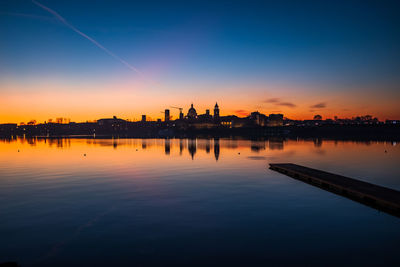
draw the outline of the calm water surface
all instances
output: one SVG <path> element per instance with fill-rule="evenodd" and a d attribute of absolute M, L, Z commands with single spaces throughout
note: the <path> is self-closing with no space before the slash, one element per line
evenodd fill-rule
<path fill-rule="evenodd" d="M 265 141 L 196 139 L 88 139 L 30 140 L 0 140 L 0 262 L 16 261 L 23 266 L 38 266 L 163 265 L 205 265 L 209 266 L 234 265 L 297 265 L 302 264 L 319 266 L 336 265 L 400 265 L 399 249 L 400 239 L 400 219 L 269 170 L 268 163 L 291 162 L 348 176 L 400 190 L 400 146 L 390 142 L 355 142 L 276 140 Z"/>

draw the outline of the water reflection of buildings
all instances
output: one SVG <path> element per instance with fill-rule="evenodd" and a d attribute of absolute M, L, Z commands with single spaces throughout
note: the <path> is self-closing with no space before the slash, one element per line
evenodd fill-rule
<path fill-rule="evenodd" d="M 282 138 L 271 138 L 270 140 L 269 138 L 268 144 L 268 148 L 271 150 L 283 150 L 284 148 L 284 139 Z"/>
<path fill-rule="evenodd" d="M 266 149 L 265 142 L 266 141 L 260 141 L 252 140 L 251 143 L 251 150 L 254 152 L 259 152 L 260 150 L 264 150 Z"/>
<path fill-rule="evenodd" d="M 47 138 L 35 137 L 31 138 L 15 137 L 10 138 L 0 139 L 0 143 L 9 143 L 16 142 L 22 145 L 41 148 L 45 145 L 57 149 L 68 149 L 72 146 L 83 150 L 82 154 L 87 152 L 85 146 L 96 146 L 113 148 L 119 150 L 120 147 L 125 148 L 129 148 L 133 151 L 139 151 L 164 154 L 168 156 L 173 155 L 178 155 L 178 147 L 179 149 L 179 155 L 189 155 L 193 161 L 196 156 L 200 158 L 205 155 L 209 157 L 214 156 L 216 161 L 220 160 L 221 153 L 225 152 L 230 154 L 234 153 L 239 157 L 243 157 L 244 151 L 252 153 L 267 153 L 274 150 L 284 150 L 286 146 L 291 146 L 290 143 L 297 143 L 303 146 L 313 146 L 318 149 L 316 153 L 323 154 L 324 150 L 320 149 L 325 146 L 336 146 L 349 143 L 357 145 L 371 146 L 377 144 L 385 144 L 385 149 L 390 146 L 394 147 L 398 144 L 394 141 L 359 141 L 337 140 L 315 139 L 293 139 L 293 140 L 275 137 L 264 140 L 218 139 L 220 138 L 187 139 L 183 138 L 179 139 L 170 138 L 162 139 L 130 139 L 120 138 L 98 139 L 92 138 L 88 139 L 84 138 Z M 183 151 L 187 149 L 188 153 Z M 241 151 L 243 155 L 239 156 Z M 18 150 L 22 147 L 18 146 Z"/>
<path fill-rule="evenodd" d="M 210 139 L 206 139 L 205 150 L 206 148 L 206 153 L 209 154 L 210 152 L 210 148 L 211 144 Z"/>
<path fill-rule="evenodd" d="M 216 161 L 218 161 L 220 153 L 220 144 L 219 139 L 215 138 L 214 141 L 214 153 Z"/>
<path fill-rule="evenodd" d="M 49 147 L 53 147 L 54 146 L 58 148 L 67 148 L 71 146 L 71 139 L 67 138 L 47 138 L 29 137 L 18 137 L 14 139 L 14 141 L 18 141 L 22 143 L 22 144 L 26 143 L 30 145 L 31 146 L 36 146 L 38 142 L 39 143 L 42 142 L 49 145 Z"/>
<path fill-rule="evenodd" d="M 147 147 L 147 139 L 142 139 L 141 144 L 142 142 L 142 148 L 144 151 Z"/>
<path fill-rule="evenodd" d="M 183 139 L 179 139 L 179 148 L 180 154 L 181 156 L 184 148 L 184 143 L 183 145 L 184 140 Z"/>
<path fill-rule="evenodd" d="M 182 155 L 183 150 L 187 147 L 190 157 L 194 160 L 197 150 L 204 150 L 208 155 L 211 151 L 213 141 L 214 143 L 214 147 L 213 145 L 215 159 L 218 161 L 220 153 L 220 140 L 217 138 L 213 140 L 211 139 L 179 139 L 179 144 L 170 139 L 166 138 L 164 141 L 164 149 L 165 155 L 171 155 L 171 147 L 179 146 L 179 155 Z M 142 140 L 142 148 L 145 149 L 147 144 Z"/>
<path fill-rule="evenodd" d="M 321 138 L 317 138 L 313 140 L 315 148 L 316 147 L 321 147 L 322 146 L 322 142 L 323 142 Z"/>
<path fill-rule="evenodd" d="M 192 160 L 194 159 L 194 155 L 196 154 L 197 147 L 196 143 L 196 139 L 189 139 L 188 142 L 188 149 L 190 156 L 191 154 Z"/>
<path fill-rule="evenodd" d="M 170 154 L 170 144 L 171 146 L 170 142 L 170 139 L 165 139 L 165 154 L 168 155 Z"/>

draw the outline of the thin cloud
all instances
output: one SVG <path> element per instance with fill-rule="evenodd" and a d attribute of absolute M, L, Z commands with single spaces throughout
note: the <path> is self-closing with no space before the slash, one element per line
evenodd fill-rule
<path fill-rule="evenodd" d="M 296 105 L 290 102 L 279 102 L 281 103 L 277 103 L 276 105 L 289 107 L 292 108 L 296 107 Z"/>
<path fill-rule="evenodd" d="M 263 101 L 265 103 L 276 103 L 280 102 L 280 99 L 278 98 L 270 98 Z"/>
<path fill-rule="evenodd" d="M 55 19 L 53 17 L 43 16 L 32 14 L 21 13 L 13 12 L 0 12 L 0 15 L 12 16 L 21 17 L 36 19 L 50 20 L 50 21 Z"/>
<path fill-rule="evenodd" d="M 106 48 L 94 39 L 82 32 L 76 28 L 60 15 L 56 12 L 53 10 L 34 0 L 32 0 L 33 3 L 51 14 L 66 26 L 72 30 L 88 40 L 98 47 L 111 56 L 115 59 L 119 61 L 128 68 L 133 71 L 137 73 L 143 77 L 144 76 L 142 72 L 135 67 L 130 64 Z"/>
<path fill-rule="evenodd" d="M 262 102 L 266 103 L 270 103 L 273 104 L 277 106 L 284 106 L 292 108 L 296 107 L 297 105 L 293 103 L 289 102 L 282 101 L 280 98 L 268 98 L 270 99 L 266 99 Z"/>
<path fill-rule="evenodd" d="M 320 102 L 322 103 L 318 103 L 314 105 L 311 105 L 310 108 L 315 109 L 320 109 L 328 107 L 326 106 L 328 105 L 324 102 Z"/>

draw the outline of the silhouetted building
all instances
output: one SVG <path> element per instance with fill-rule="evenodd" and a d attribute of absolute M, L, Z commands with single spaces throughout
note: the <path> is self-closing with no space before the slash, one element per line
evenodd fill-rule
<path fill-rule="evenodd" d="M 197 114 L 196 110 L 193 106 L 193 104 L 191 104 L 191 108 L 188 110 L 187 117 L 189 119 L 195 119 L 197 118 Z"/>
<path fill-rule="evenodd" d="M 169 122 L 170 118 L 170 110 L 169 109 L 165 109 L 165 122 Z"/>
<path fill-rule="evenodd" d="M 251 123 L 251 121 L 246 118 L 239 118 L 235 116 L 236 117 L 232 117 L 231 122 L 231 127 L 233 128 L 237 128 L 246 127 L 250 125 Z"/>
<path fill-rule="evenodd" d="M 249 117 L 254 123 L 255 124 L 259 126 L 264 126 L 268 123 L 267 122 L 268 119 L 266 115 L 259 113 L 261 112 L 255 111 L 257 112 L 252 112 L 250 116 Z"/>
<path fill-rule="evenodd" d="M 266 125 L 271 126 L 283 126 L 283 114 L 270 114 L 268 118 L 268 124 Z"/>
<path fill-rule="evenodd" d="M 234 120 L 236 116 L 223 116 L 225 117 L 220 117 L 218 120 L 218 121 L 220 124 L 220 125 L 231 128 L 233 124 L 233 120 Z"/>
<path fill-rule="evenodd" d="M 216 102 L 214 109 L 214 118 L 215 120 L 219 120 L 220 116 L 220 113 L 218 104 Z"/>
<path fill-rule="evenodd" d="M 198 116 L 198 123 L 202 124 L 203 126 L 198 125 L 197 128 L 210 128 L 214 127 L 214 123 L 213 122 L 211 114 L 210 116 L 210 111 L 211 110 L 207 109 L 205 114 L 202 114 Z"/>
<path fill-rule="evenodd" d="M 113 116 L 113 118 L 109 118 L 101 119 L 98 120 L 97 123 L 99 126 L 105 126 L 118 127 L 122 126 L 122 124 L 126 122 L 125 120 L 117 118 L 116 116 Z"/>
<path fill-rule="evenodd" d="M 146 122 L 146 115 L 142 115 L 142 120 L 140 121 L 145 122 Z"/>
<path fill-rule="evenodd" d="M 0 134 L 9 135 L 11 135 L 15 133 L 17 129 L 17 124 L 11 123 L 7 123 L 5 124 L 0 124 Z"/>

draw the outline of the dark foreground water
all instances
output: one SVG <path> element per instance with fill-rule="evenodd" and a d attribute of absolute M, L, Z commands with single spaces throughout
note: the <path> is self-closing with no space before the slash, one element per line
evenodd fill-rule
<path fill-rule="evenodd" d="M 200 265 L 204 266 L 305 265 L 325 266 L 332 265 L 361 265 L 400 266 L 400 219 L 269 170 L 266 165 L 275 162 L 291 162 L 348 176 L 400 190 L 400 146 L 390 142 L 355 142 L 276 140 L 262 141 L 239 140 L 119 139 L 91 139 L 27 140 L 0 140 L 0 262 L 16 261 L 23 266 L 97 266 Z"/>

